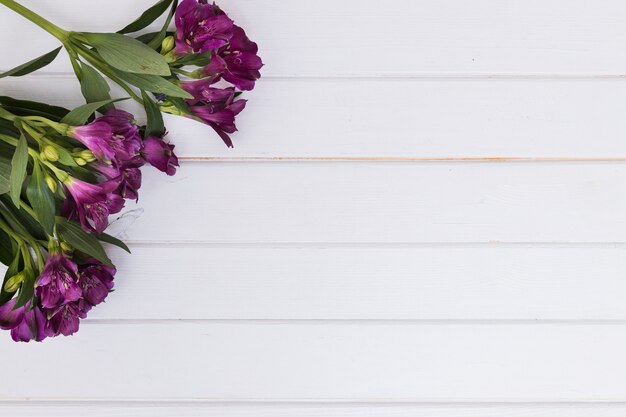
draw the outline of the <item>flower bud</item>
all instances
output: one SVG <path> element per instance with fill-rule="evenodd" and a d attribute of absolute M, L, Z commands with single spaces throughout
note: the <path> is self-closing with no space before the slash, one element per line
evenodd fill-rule
<path fill-rule="evenodd" d="M 50 145 L 46 145 L 43 150 L 43 154 L 45 155 L 46 160 L 53 162 L 55 162 L 59 160 L 59 154 L 55 147 L 54 147 Z"/>
<path fill-rule="evenodd" d="M 89 163 L 89 162 L 93 162 L 97 160 L 96 159 L 93 153 L 89 150 L 84 150 L 77 156 L 82 159 Z"/>
<path fill-rule="evenodd" d="M 5 282 L 4 290 L 9 293 L 13 293 L 17 291 L 19 288 L 21 284 L 26 278 L 26 274 L 22 271 L 8 279 L 6 283 Z"/>
<path fill-rule="evenodd" d="M 166 62 L 168 63 L 172 63 L 176 61 L 176 58 L 172 50 L 166 54 L 164 56 Z"/>
<path fill-rule="evenodd" d="M 168 53 L 174 49 L 175 44 L 175 40 L 173 36 L 168 36 L 162 41 L 161 50 L 161 54 L 164 55 L 168 54 Z"/>
<path fill-rule="evenodd" d="M 49 189 L 54 193 L 57 191 L 58 184 L 56 180 L 50 176 L 46 174 L 45 179 L 45 180 Z"/>
<path fill-rule="evenodd" d="M 79 157 L 75 157 L 74 160 L 79 166 L 84 166 L 88 163 L 84 159 Z"/>

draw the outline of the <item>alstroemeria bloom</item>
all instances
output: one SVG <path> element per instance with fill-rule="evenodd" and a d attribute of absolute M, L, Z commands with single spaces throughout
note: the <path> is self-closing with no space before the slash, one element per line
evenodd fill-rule
<path fill-rule="evenodd" d="M 112 146 L 115 152 L 116 162 L 119 164 L 126 163 L 132 160 L 136 163 L 138 162 L 134 159 L 138 154 L 142 146 L 142 138 L 133 115 L 123 110 L 114 109 L 109 111 L 104 115 L 96 119 L 95 121 L 107 123 L 111 128 L 114 141 Z M 119 144 L 123 145 L 120 148 Z"/>
<path fill-rule="evenodd" d="M 209 51 L 213 51 L 227 44 L 233 35 L 233 21 L 227 16 L 214 4 L 208 4 L 207 0 L 185 0 L 177 7 L 175 16 L 176 32 L 176 46 L 173 52 L 178 55 L 182 55 L 191 53 L 197 54 Z"/>
<path fill-rule="evenodd" d="M 246 33 L 241 27 L 234 25 L 233 34 L 228 46 L 221 49 L 218 53 L 213 55 L 212 60 L 201 72 L 206 76 L 217 80 L 220 77 L 234 85 L 237 89 L 248 91 L 253 90 L 256 82 L 261 76 L 260 70 L 263 66 L 263 62 L 258 55 L 258 45 L 247 37 Z"/>
<path fill-rule="evenodd" d="M 140 164 L 132 164 L 119 168 L 113 165 L 109 165 L 98 162 L 89 165 L 108 180 L 112 180 L 118 184 L 117 190 L 113 191 L 122 197 L 131 200 L 138 200 L 138 190 L 140 189 L 142 181 L 142 173 L 138 166 L 142 166 L 145 162 L 143 157 L 139 156 L 133 159 L 136 160 L 140 160 Z"/>
<path fill-rule="evenodd" d="M 83 293 L 83 297 L 90 305 L 95 306 L 103 302 L 114 286 L 113 282 L 116 269 L 108 266 L 95 259 L 89 259 L 88 264 L 79 266 L 79 284 Z"/>
<path fill-rule="evenodd" d="M 11 329 L 11 337 L 16 342 L 27 342 L 34 341 L 41 342 L 47 337 L 46 330 L 47 321 L 39 306 L 30 307 L 32 303 L 28 302 L 24 308 L 25 312 L 20 323 Z"/>
<path fill-rule="evenodd" d="M 113 180 L 98 184 L 91 184 L 75 178 L 70 177 L 64 184 L 72 197 L 73 202 L 67 199 L 63 210 L 63 215 L 70 219 L 78 219 L 85 230 L 91 232 L 102 233 L 108 225 L 108 218 L 110 214 L 118 213 L 123 208 L 124 204 L 123 198 L 112 192 L 117 188 L 119 184 Z"/>
<path fill-rule="evenodd" d="M 99 161 L 107 163 L 115 159 L 116 149 L 122 146 L 121 143 L 115 143 L 116 139 L 114 139 L 112 129 L 110 125 L 104 122 L 99 121 L 95 121 L 91 123 L 83 126 L 75 126 L 70 128 L 67 134 L 68 136 L 77 140 L 87 147 Z"/>
<path fill-rule="evenodd" d="M 48 258 L 44 268 L 36 283 L 36 294 L 41 298 L 41 305 L 45 308 L 55 308 L 81 298 L 82 292 L 78 284 L 78 268 L 76 264 L 59 253 L 52 253 Z"/>
<path fill-rule="evenodd" d="M 82 299 L 80 300 L 66 304 L 48 312 L 48 325 L 46 330 L 46 334 L 52 337 L 60 335 L 69 336 L 75 334 L 79 329 L 80 319 L 83 319 L 87 317 L 87 312 L 92 308 Z"/>
<path fill-rule="evenodd" d="M 235 118 L 246 106 L 246 100 L 235 100 L 235 89 L 231 87 L 222 89 L 211 87 L 206 87 L 201 92 L 197 99 L 201 99 L 200 104 L 190 106 L 190 109 L 193 114 L 201 119 L 215 130 L 229 148 L 234 146 L 228 134 L 236 132 Z M 181 87 L 187 89 L 182 83 Z"/>
<path fill-rule="evenodd" d="M 174 175 L 176 173 L 176 169 L 179 165 L 177 156 L 173 152 L 175 146 L 167 143 L 161 139 L 154 136 L 149 136 L 144 142 L 143 154 L 146 161 L 159 170 L 170 176 Z"/>
<path fill-rule="evenodd" d="M 23 318 L 24 312 L 24 306 L 16 309 L 14 308 L 17 300 L 16 298 L 10 300 L 6 303 L 0 307 L 0 329 L 6 330 L 10 330 L 17 326 L 21 322 Z"/>

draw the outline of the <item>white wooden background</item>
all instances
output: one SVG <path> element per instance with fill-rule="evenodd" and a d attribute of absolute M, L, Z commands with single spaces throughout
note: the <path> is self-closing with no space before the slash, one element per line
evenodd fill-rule
<path fill-rule="evenodd" d="M 626 412 L 626 85 L 626 5 L 623 0 L 323 0 L 225 0 L 220 3 L 259 42 L 267 68 L 240 120 L 235 150 L 227 150 L 207 128 L 174 117 L 166 120 L 183 161 L 178 175 L 171 179 L 147 170 L 141 202 L 113 224 L 114 232 L 129 241 L 133 256 L 111 250 L 120 268 L 115 294 L 92 314 L 76 337 L 37 344 L 13 344 L 5 334 L 0 340 L 0 416 L 309 417 L 624 416 Z M 154 0 L 23 0 L 64 28 L 93 31 L 119 29 Z M 68 105 L 80 104 L 79 90 L 64 57 L 38 76 L 0 80 L 0 93 Z M 56 42 L 7 10 L 0 9 L 1 66 L 7 68 L 52 49 Z"/>

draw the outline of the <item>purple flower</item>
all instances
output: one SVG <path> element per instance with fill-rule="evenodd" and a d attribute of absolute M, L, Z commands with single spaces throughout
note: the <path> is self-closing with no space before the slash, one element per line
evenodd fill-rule
<path fill-rule="evenodd" d="M 170 176 L 174 175 L 176 173 L 176 169 L 179 165 L 177 156 L 173 152 L 175 146 L 167 143 L 161 139 L 154 136 L 149 136 L 144 142 L 143 154 L 146 161 L 159 170 L 166 173 Z"/>
<path fill-rule="evenodd" d="M 66 199 L 62 214 L 69 219 L 73 220 L 78 219 L 84 230 L 91 232 L 102 233 L 108 225 L 108 215 L 120 212 L 124 205 L 124 201 L 122 197 L 114 192 L 118 187 L 119 183 L 113 180 L 107 181 L 100 184 L 91 184 L 71 177 L 64 183 L 73 199 Z"/>
<path fill-rule="evenodd" d="M 6 330 L 10 330 L 20 324 L 23 319 L 24 313 L 24 307 L 14 309 L 17 299 L 12 299 L 0 307 L 0 329 Z"/>
<path fill-rule="evenodd" d="M 133 115 L 125 111 L 115 109 L 109 111 L 104 115 L 95 120 L 109 125 L 111 129 L 113 138 L 112 142 L 112 146 L 115 152 L 116 163 L 121 164 L 127 163 L 131 161 L 135 164 L 143 162 L 136 158 L 142 146 L 142 138 L 140 132 Z"/>
<path fill-rule="evenodd" d="M 79 141 L 89 149 L 99 161 L 108 163 L 114 159 L 116 153 L 115 149 L 121 147 L 121 143 L 115 143 L 112 130 L 109 124 L 97 120 L 87 125 L 71 127 L 68 132 L 69 136 Z"/>
<path fill-rule="evenodd" d="M 36 283 L 36 294 L 41 300 L 41 305 L 46 308 L 55 308 L 81 298 L 82 292 L 78 284 L 78 268 L 76 264 L 59 253 L 53 253 L 48 258 L 44 268 Z"/>
<path fill-rule="evenodd" d="M 113 281 L 116 270 L 114 267 L 110 267 L 103 264 L 99 261 L 95 259 L 88 259 L 89 264 L 79 266 L 79 284 L 82 290 L 83 296 L 88 303 L 93 306 L 97 305 L 103 302 L 112 289 L 114 285 Z"/>
<path fill-rule="evenodd" d="M 220 77 L 234 85 L 237 89 L 248 91 L 254 89 L 256 81 L 261 77 L 260 69 L 264 66 L 261 59 L 258 55 L 258 48 L 257 44 L 249 39 L 244 31 L 241 27 L 234 25 L 233 31 L 233 35 L 228 46 L 221 49 L 218 53 L 213 55 L 211 63 L 206 66 L 202 71 L 205 76 L 217 79 Z"/>
<path fill-rule="evenodd" d="M 31 303 L 30 302 L 25 305 L 25 312 L 21 321 L 18 325 L 11 329 L 11 337 L 16 342 L 28 342 L 33 341 L 41 342 L 47 337 L 46 328 L 47 322 L 45 317 L 39 306 L 35 306 L 31 309 Z"/>
<path fill-rule="evenodd" d="M 194 94 L 195 98 L 190 104 L 197 104 L 190 107 L 191 112 L 213 128 L 229 147 L 234 147 L 228 134 L 236 132 L 235 118 L 246 106 L 246 100 L 235 100 L 235 89 L 231 87 L 223 89 L 216 88 L 205 85 L 200 88 L 200 84 L 203 80 L 187 83 L 181 83 L 181 87 Z"/>
<path fill-rule="evenodd" d="M 176 29 L 176 46 L 174 52 L 178 55 L 183 55 L 191 53 L 197 54 L 209 51 L 213 51 L 227 44 L 233 35 L 233 21 L 227 16 L 214 4 L 208 4 L 206 0 L 184 0 L 177 8 L 175 17 Z"/>
<path fill-rule="evenodd" d="M 138 190 L 140 189 L 142 181 L 142 175 L 141 171 L 136 164 L 132 164 L 119 168 L 112 165 L 102 164 L 104 163 L 96 162 L 90 165 L 94 170 L 98 172 L 108 180 L 112 180 L 118 184 L 117 189 L 113 192 L 124 198 L 132 200 L 138 200 Z M 142 157 L 138 157 L 134 158 L 141 160 L 141 165 L 145 162 Z"/>
<path fill-rule="evenodd" d="M 83 319 L 87 317 L 87 312 L 92 308 L 83 299 L 63 305 L 55 309 L 48 312 L 48 325 L 46 330 L 46 334 L 52 337 L 60 335 L 69 336 L 75 334 L 79 329 L 80 319 Z"/>

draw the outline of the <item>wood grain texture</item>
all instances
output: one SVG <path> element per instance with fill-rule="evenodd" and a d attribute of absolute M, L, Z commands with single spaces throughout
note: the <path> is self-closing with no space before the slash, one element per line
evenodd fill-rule
<path fill-rule="evenodd" d="M 128 205 L 126 214 L 113 224 L 111 232 L 133 241 L 208 242 L 480 242 L 622 242 L 626 240 L 626 225 L 623 214 L 626 209 L 626 195 L 616 191 L 626 180 L 626 166 L 622 164 L 588 163 L 424 163 L 312 163 L 187 163 L 182 166 L 177 176 L 170 178 L 147 168 L 139 206 Z"/>
<path fill-rule="evenodd" d="M 384 404 L 367 402 L 363 403 L 280 403 L 250 402 L 240 403 L 234 402 L 218 403 L 176 402 L 167 404 L 151 402 L 114 403 L 108 401 L 103 403 L 83 402 L 51 402 L 36 403 L 28 402 L 11 405 L 0 405 L 0 413 L 13 417 L 103 417 L 325 417 L 329 416 L 340 417 L 468 417 L 561 417 L 565 415 L 569 417 L 587 417 L 591 415 L 599 417 L 622 417 L 626 411 L 626 406 L 619 404 L 587 404 L 583 403 L 561 404 L 473 404 L 466 403 L 454 404 Z"/>
<path fill-rule="evenodd" d="M 581 400 L 625 401 L 626 397 L 626 364 L 622 359 L 626 343 L 626 325 L 520 325 L 346 324 L 230 324 L 182 323 L 156 324 L 137 323 L 124 325 L 108 324 L 85 325 L 76 337 L 53 340 L 45 344 L 18 345 L 3 337 L 0 347 L 4 357 L 20 359 L 3 362 L 4 374 L 19 375 L 20 384 L 11 378 L 0 381 L 0 399 L 141 399 L 178 400 L 205 399 L 238 400 L 244 399 L 422 401 L 564 401 Z M 51 384 L 42 374 L 51 375 L 63 383 Z"/>
<path fill-rule="evenodd" d="M 249 33 L 260 44 L 262 56 L 267 63 L 265 74 L 271 76 L 358 76 L 477 73 L 505 73 L 622 74 L 626 65 L 624 46 L 626 39 L 623 17 L 626 13 L 626 4 L 619 0 L 605 0 L 591 3 L 584 0 L 515 0 L 504 2 L 497 0 L 446 0 L 392 0 L 383 5 L 373 0 L 322 0 L 314 3 L 286 0 L 231 0 L 222 5 Z M 56 23 L 71 30 L 113 31 L 121 28 L 141 13 L 153 0 L 90 2 L 90 12 L 99 19 L 86 20 L 78 11 L 85 5 L 83 0 L 23 0 L 24 4 L 43 14 Z M 15 48 L 5 65 L 17 65 L 53 48 L 56 42 L 41 31 L 33 29 L 29 23 L 0 8 L 0 20 L 12 22 L 0 28 L 0 36 L 9 46 L 18 42 L 25 48 Z M 67 60 L 50 67 L 51 71 L 71 71 Z"/>
<path fill-rule="evenodd" d="M 173 116 L 167 118 L 170 140 L 176 144 L 179 156 L 196 159 L 231 158 L 403 159 L 454 158 L 547 158 L 626 159 L 626 106 L 623 99 L 626 94 L 626 83 L 622 80 L 404 80 L 270 79 L 259 83 L 256 90 L 244 95 L 249 100 L 248 107 L 238 118 L 239 132 L 234 135 L 235 149 L 228 149 L 211 129 L 190 120 Z M 76 79 L 69 76 L 37 76 L 0 80 L 2 94 L 45 101 L 71 107 L 83 104 Z M 144 114 L 135 104 L 123 102 L 122 106 L 137 114 Z"/>
<path fill-rule="evenodd" d="M 310 320 L 626 320 L 626 307 L 623 301 L 626 296 L 624 246 L 550 245 L 421 245 L 410 247 L 386 246 L 308 247 L 247 245 L 241 246 L 135 245 L 132 257 L 119 250 L 111 251 L 119 270 L 115 291 L 104 305 L 93 311 L 89 318 L 108 320 L 115 319 Z M 155 300 L 169 301 L 155 304 Z"/>

